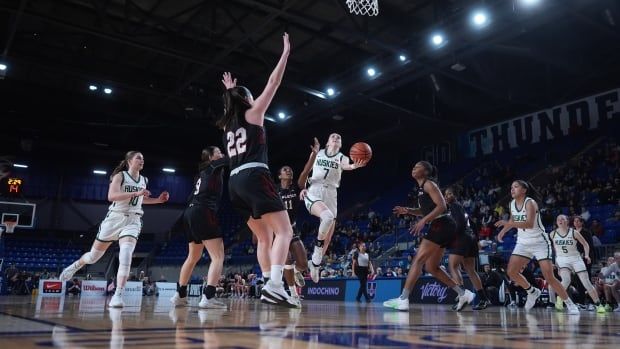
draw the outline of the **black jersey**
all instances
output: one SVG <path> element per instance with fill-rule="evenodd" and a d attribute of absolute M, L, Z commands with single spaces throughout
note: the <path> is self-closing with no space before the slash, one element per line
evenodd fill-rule
<path fill-rule="evenodd" d="M 295 224 L 299 202 L 300 204 L 299 193 L 300 191 L 296 183 L 292 183 L 288 188 L 282 188 L 280 184 L 278 184 L 277 189 L 287 211 L 291 224 Z"/>
<path fill-rule="evenodd" d="M 417 192 L 417 196 L 418 206 L 424 216 L 428 215 L 429 213 L 435 209 L 436 205 L 432 199 L 429 194 L 424 191 L 424 184 L 426 183 L 426 179 L 422 184 L 422 185 L 418 187 Z"/>
<path fill-rule="evenodd" d="M 453 219 L 455 220 L 457 229 L 456 231 L 459 235 L 466 232 L 467 224 L 467 220 L 463 206 L 459 202 L 454 202 L 448 205 L 448 208 Z"/>
<path fill-rule="evenodd" d="M 223 191 L 223 172 L 227 162 L 226 157 L 218 160 L 211 162 L 207 167 L 200 171 L 199 175 L 195 183 L 194 190 L 189 201 L 190 205 L 201 205 L 217 212 Z"/>
<path fill-rule="evenodd" d="M 244 164 L 254 162 L 268 164 L 268 157 L 267 140 L 265 128 L 261 126 L 250 124 L 243 119 L 238 121 L 233 121 L 230 125 L 226 127 L 223 137 L 224 143 L 226 146 L 226 152 L 229 159 L 230 169 L 233 170 Z"/>

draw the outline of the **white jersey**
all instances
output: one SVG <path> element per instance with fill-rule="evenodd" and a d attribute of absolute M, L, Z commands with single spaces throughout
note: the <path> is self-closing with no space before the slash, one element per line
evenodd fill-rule
<path fill-rule="evenodd" d="M 529 229 L 518 229 L 517 243 L 528 243 L 541 241 L 546 238 L 545 234 L 546 234 L 540 215 L 539 211 L 537 209 L 533 228 Z M 525 222 L 527 219 L 527 215 L 526 206 L 529 201 L 536 202 L 532 199 L 526 196 L 522 207 L 517 207 L 516 200 L 512 200 L 510 204 L 510 208 L 513 222 Z"/>
<path fill-rule="evenodd" d="M 142 204 L 144 196 L 139 196 L 122 201 L 114 201 L 109 207 L 109 211 L 114 212 L 143 214 Z M 137 192 L 147 187 L 148 179 L 141 174 L 137 180 L 131 177 L 131 176 L 126 170 L 121 172 L 122 177 L 121 188 L 121 192 Z"/>
<path fill-rule="evenodd" d="M 553 241 L 555 248 L 556 257 L 559 258 L 576 257 L 580 257 L 580 254 L 577 248 L 577 241 L 574 236 L 575 232 L 573 228 L 569 228 L 565 235 L 562 235 L 558 229 L 551 232 L 551 237 Z"/>
<path fill-rule="evenodd" d="M 325 149 L 321 149 L 318 153 L 313 165 L 312 174 L 308 181 L 310 185 L 316 184 L 320 184 L 336 188 L 338 188 L 340 183 L 342 171 L 342 164 L 349 164 L 349 158 L 340 152 L 332 156 L 328 156 Z"/>

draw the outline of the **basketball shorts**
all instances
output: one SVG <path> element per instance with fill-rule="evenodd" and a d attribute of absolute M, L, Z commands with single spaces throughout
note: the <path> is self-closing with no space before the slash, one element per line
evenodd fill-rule
<path fill-rule="evenodd" d="M 284 211 L 285 207 L 277 190 L 274 182 L 268 169 L 260 167 L 256 167 L 243 170 L 236 174 L 230 176 L 229 183 L 229 193 L 232 206 L 244 217 L 251 217 L 255 219 L 260 219 L 263 214 L 274 212 Z"/>
<path fill-rule="evenodd" d="M 322 201 L 333 214 L 336 218 L 337 214 L 337 188 L 331 186 L 327 186 L 317 183 L 309 187 L 307 195 L 304 199 L 304 203 L 308 211 L 311 212 L 312 205 L 318 201 Z"/>
<path fill-rule="evenodd" d="M 465 258 L 474 258 L 479 256 L 478 239 L 464 232 L 459 232 L 456 237 L 452 244 L 451 243 L 449 254 L 452 254 L 464 257 Z"/>
<path fill-rule="evenodd" d="M 424 238 L 438 245 L 443 248 L 450 246 L 456 238 L 456 224 L 453 218 L 447 215 L 446 216 L 440 217 L 436 219 L 431 222 L 430 227 Z"/>
<path fill-rule="evenodd" d="M 142 215 L 135 213 L 126 213 L 109 211 L 105 218 L 100 224 L 96 239 L 103 242 L 111 242 L 119 240 L 121 238 L 128 236 L 136 239 L 137 240 L 140 234 L 142 227 Z"/>
<path fill-rule="evenodd" d="M 517 241 L 517 243 L 511 255 L 515 255 L 530 259 L 535 258 L 539 261 L 552 259 L 552 249 L 551 242 L 548 236 L 542 235 L 541 234 L 541 238 L 537 240 L 528 240 L 524 242 Z"/>
<path fill-rule="evenodd" d="M 204 206 L 198 205 L 192 205 L 184 210 L 184 223 L 188 240 L 188 242 L 192 242 L 200 245 L 204 240 L 209 240 L 223 237 L 222 236 L 218 219 L 216 213 L 212 210 Z"/>
<path fill-rule="evenodd" d="M 569 269 L 576 273 L 587 271 L 586 266 L 581 256 L 573 256 L 569 257 L 556 257 L 556 264 L 560 269 L 563 268 Z"/>

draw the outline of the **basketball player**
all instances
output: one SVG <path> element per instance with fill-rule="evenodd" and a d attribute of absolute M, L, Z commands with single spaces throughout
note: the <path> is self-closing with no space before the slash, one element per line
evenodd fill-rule
<path fill-rule="evenodd" d="M 340 152 L 342 144 L 341 136 L 335 132 L 329 136 L 325 149 L 321 149 L 316 153 L 312 151 L 311 158 L 316 157 L 313 161 L 312 174 L 307 181 L 310 185 L 308 189 L 302 191 L 301 196 L 309 213 L 320 219 L 317 239 L 309 266 L 312 282 L 318 283 L 320 276 L 320 267 L 322 259 L 328 248 L 335 229 L 335 220 L 337 216 L 337 190 L 340 184 L 341 176 L 343 171 L 353 170 L 365 166 L 368 162 L 359 160 L 351 164 L 349 158 Z M 300 177 L 304 184 L 310 173 L 305 168 Z"/>
<path fill-rule="evenodd" d="M 475 310 L 481 310 L 486 308 L 490 302 L 483 287 L 482 282 L 476 270 L 476 260 L 479 256 L 479 252 L 478 239 L 474 235 L 470 227 L 468 218 L 462 206 L 457 200 L 453 189 L 448 187 L 445 191 L 445 198 L 451 217 L 456 221 L 456 239 L 453 241 L 449 251 L 449 270 L 452 277 L 462 288 L 464 284 L 460 269 L 461 265 L 465 269 L 476 291 L 477 298 L 476 299 L 477 303 L 471 308 Z"/>
<path fill-rule="evenodd" d="M 556 219 L 557 229 L 549 234 L 555 248 L 555 260 L 558 267 L 562 285 L 564 289 L 567 289 L 571 282 L 572 276 L 572 272 L 575 272 L 586 290 L 595 304 L 597 313 L 606 313 L 605 307 L 601 303 L 598 294 L 590 280 L 583 260 L 577 248 L 577 242 L 581 243 L 584 249 L 584 257 L 589 265 L 591 262 L 589 255 L 589 245 L 581 234 L 574 229 L 569 227 L 568 216 L 561 214 Z M 563 305 L 561 297 L 557 297 L 555 306 L 557 310 L 563 310 Z"/>
<path fill-rule="evenodd" d="M 283 166 L 279 171 L 278 177 L 280 182 L 277 188 L 288 214 L 294 233 L 290 244 L 287 262 L 284 268 L 284 277 L 287 283 L 292 296 L 298 298 L 296 285 L 302 287 L 305 283 L 301 272 L 305 271 L 308 267 L 307 252 L 301 240 L 296 228 L 296 219 L 298 208 L 300 203 L 299 194 L 300 183 L 293 182 L 293 172 L 291 166 Z M 318 149 L 318 140 L 316 142 Z"/>
<path fill-rule="evenodd" d="M 148 182 L 147 178 L 139 174 L 144 165 L 144 158 L 141 152 L 135 151 L 129 151 L 126 155 L 124 160 L 115 168 L 111 176 L 108 194 L 108 201 L 112 202 L 105 218 L 100 225 L 98 233 L 90 251 L 86 253 L 79 259 L 63 270 L 59 278 L 62 282 L 70 280 L 74 274 L 86 264 L 94 264 L 102 257 L 112 242 L 118 241 L 120 250 L 119 255 L 116 290 L 109 303 L 109 307 L 120 308 L 124 306 L 122 298 L 127 279 L 129 275 L 133 252 L 142 228 L 143 204 L 159 204 L 167 202 L 169 198 L 169 193 L 165 191 L 160 194 L 158 198 L 150 198 L 150 192 L 146 189 Z"/>
<path fill-rule="evenodd" d="M 426 224 L 431 224 L 428 233 L 424 236 L 412 263 L 400 297 L 383 302 L 383 306 L 404 311 L 409 310 L 409 296 L 422 272 L 422 268 L 431 273 L 436 279 L 454 290 L 458 295 L 458 302 L 456 310 L 460 311 L 465 305 L 471 303 L 476 296 L 470 291 L 462 288 L 439 266 L 446 247 L 452 243 L 456 237 L 456 223 L 447 210 L 446 202 L 436 182 L 437 169 L 427 161 L 420 161 L 413 167 L 411 175 L 417 184 L 417 194 L 418 208 L 412 208 L 396 206 L 393 211 L 399 215 L 410 215 L 422 217 L 411 230 L 414 235 L 418 235 Z"/>
<path fill-rule="evenodd" d="M 261 290 L 262 296 L 284 307 L 298 307 L 298 303 L 285 291 L 282 281 L 283 270 L 292 236 L 292 228 L 282 201 L 277 192 L 269 170 L 267 144 L 264 122 L 265 114 L 282 80 L 290 50 L 289 35 L 285 33 L 283 37 L 283 52 L 261 95 L 255 101 L 248 88 L 237 86 L 227 89 L 224 93 L 224 114 L 216 124 L 224 130 L 224 142 L 230 166 L 229 193 L 232 205 L 244 216 L 250 217 L 247 222 L 248 226 L 257 238 L 257 257 L 261 266 L 270 265 L 269 280 Z"/>
<path fill-rule="evenodd" d="M 217 217 L 217 213 L 223 190 L 223 172 L 227 162 L 219 148 L 214 146 L 210 146 L 202 151 L 199 173 L 191 196 L 189 204 L 184 213 L 183 218 L 187 230 L 189 243 L 187 258 L 181 268 L 176 294 L 170 300 L 176 306 L 187 306 L 187 288 L 193 270 L 200 259 L 204 248 L 206 248 L 211 260 L 208 273 L 207 284 L 203 289 L 203 294 L 199 304 L 199 308 L 209 308 L 226 309 L 226 305 L 215 299 L 216 287 L 223 269 L 224 257 L 224 246 L 222 236 Z"/>
<path fill-rule="evenodd" d="M 616 251 L 613 257 L 609 257 L 607 262 L 607 266 L 602 268 L 600 272 L 605 281 L 604 291 L 609 305 L 615 298 L 617 305 L 617 307 L 612 311 L 616 312 L 620 312 L 620 251 Z"/>
<path fill-rule="evenodd" d="M 507 271 L 508 277 L 527 292 L 527 299 L 524 307 L 527 311 L 534 306 L 541 293 L 539 289 L 531 285 L 519 271 L 533 258 L 537 259 L 544 278 L 554 290 L 564 301 L 567 305 L 568 314 L 579 314 L 579 309 L 568 296 L 566 291 L 560 282 L 553 274 L 552 251 L 551 241 L 543 226 L 536 201 L 527 195 L 536 195 L 535 191 L 525 180 L 515 180 L 511 186 L 511 195 L 513 199 L 510 203 L 511 216 L 509 221 L 501 220 L 495 223 L 495 227 L 503 227 L 496 238 L 500 243 L 509 230 L 514 228 L 518 230 L 517 242 L 509 261 Z"/>

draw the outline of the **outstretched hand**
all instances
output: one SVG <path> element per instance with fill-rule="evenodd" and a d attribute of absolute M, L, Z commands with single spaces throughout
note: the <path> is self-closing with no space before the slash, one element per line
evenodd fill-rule
<path fill-rule="evenodd" d="M 355 169 L 360 168 L 366 166 L 368 162 L 367 160 L 363 160 L 359 159 L 355 161 L 354 160 L 353 167 Z"/>
<path fill-rule="evenodd" d="M 235 77 L 233 80 L 231 73 L 229 72 L 225 72 L 223 75 L 222 83 L 223 83 L 226 89 L 230 89 L 236 87 L 237 80 Z"/>
<path fill-rule="evenodd" d="M 169 192 L 165 191 L 164 191 L 159 195 L 158 199 L 163 203 L 168 201 L 169 199 Z"/>
<path fill-rule="evenodd" d="M 397 206 L 393 208 L 393 213 L 399 215 L 406 215 L 408 212 L 407 207 Z"/>
<path fill-rule="evenodd" d="M 317 138 L 315 136 L 314 139 L 314 144 L 310 146 L 311 150 L 314 154 L 318 154 L 318 153 L 320 149 L 320 144 Z"/>
<path fill-rule="evenodd" d="M 304 201 L 306 196 L 307 196 L 308 192 L 308 190 L 307 189 L 303 189 L 303 191 L 302 189 L 299 195 L 299 197 L 301 201 Z"/>
<path fill-rule="evenodd" d="M 288 33 L 285 32 L 283 35 L 283 54 L 289 54 L 290 52 L 290 42 Z"/>

